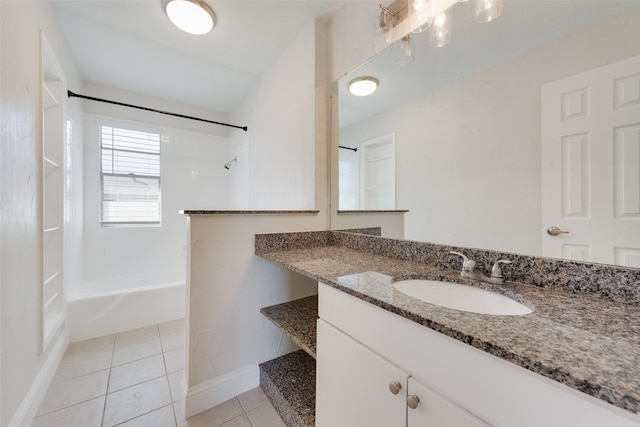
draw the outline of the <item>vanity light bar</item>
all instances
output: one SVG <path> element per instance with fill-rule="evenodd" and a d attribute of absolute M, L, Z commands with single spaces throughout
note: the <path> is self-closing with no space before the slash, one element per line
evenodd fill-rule
<path fill-rule="evenodd" d="M 387 6 L 380 4 L 381 11 L 379 17 L 380 29 L 386 32 L 398 26 L 404 21 L 412 15 L 409 4 L 413 4 L 412 0 L 395 0 Z M 425 0 L 424 7 L 428 9 L 422 16 L 424 21 L 430 20 L 439 14 L 447 10 L 460 0 Z M 425 24 L 425 22 L 421 22 L 416 20 L 416 22 L 409 22 L 407 25 L 407 32 L 411 32 L 417 28 Z"/>

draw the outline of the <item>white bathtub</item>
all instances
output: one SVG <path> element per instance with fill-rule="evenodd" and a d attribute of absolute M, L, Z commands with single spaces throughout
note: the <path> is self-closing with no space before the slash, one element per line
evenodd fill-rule
<path fill-rule="evenodd" d="M 178 319 L 185 317 L 186 299 L 186 284 L 184 272 L 175 272 L 106 279 L 81 283 L 68 289 L 67 308 L 70 341 L 77 341 Z"/>

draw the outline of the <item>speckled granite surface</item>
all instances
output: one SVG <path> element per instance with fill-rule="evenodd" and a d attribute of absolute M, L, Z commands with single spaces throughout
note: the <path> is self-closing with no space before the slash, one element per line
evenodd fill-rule
<path fill-rule="evenodd" d="M 311 231 L 309 232 L 274 233 L 266 234 L 259 234 L 255 235 L 255 248 L 256 252 L 262 252 L 282 250 L 286 250 L 316 246 L 331 245 L 334 239 L 334 233 L 331 231 Z M 381 236 L 381 227 L 372 227 L 370 228 L 364 228 L 340 230 L 348 235 L 357 234 L 375 236 Z"/>
<path fill-rule="evenodd" d="M 611 301 L 640 305 L 640 269 L 627 268 L 607 265 L 563 260 L 478 249 L 403 240 L 399 240 L 342 232 L 330 232 L 329 241 L 331 245 L 346 247 L 357 251 L 410 261 L 429 264 L 442 270 L 455 273 L 460 271 L 462 258 L 449 254 L 451 250 L 463 253 L 476 262 L 479 269 L 488 273 L 496 260 L 503 259 L 512 260 L 512 264 L 502 266 L 505 280 L 542 287 L 563 290 L 575 293 L 586 293 Z"/>
<path fill-rule="evenodd" d="M 277 326 L 283 330 L 292 340 L 306 352 L 315 359 L 316 357 L 316 337 L 318 313 L 318 298 L 317 295 L 300 299 L 268 307 L 263 308 L 259 311 Z"/>
<path fill-rule="evenodd" d="M 337 213 L 340 214 L 366 214 L 387 213 L 407 213 L 410 211 L 408 210 L 338 210 Z"/>
<path fill-rule="evenodd" d="M 260 385 L 282 419 L 288 427 L 315 427 L 315 377 L 316 373 L 315 360 L 303 351 L 303 349 L 272 360 L 260 365 Z"/>
<path fill-rule="evenodd" d="M 317 246 L 322 246 L 331 244 L 330 240 L 331 236 L 331 232 L 325 231 L 315 231 L 311 232 L 278 233 L 264 234 L 259 234 L 255 235 L 255 244 L 256 252 L 262 252 L 284 250 Z"/>
<path fill-rule="evenodd" d="M 269 252 L 256 252 L 262 257 L 306 276 L 322 282 L 498 357 L 635 413 L 640 413 L 640 308 L 637 304 L 640 271 L 635 270 L 481 251 L 332 232 L 328 245 Z M 510 282 L 497 288 L 536 308 L 533 314 L 522 316 L 497 316 L 468 313 L 424 303 L 395 290 L 392 281 L 410 278 L 445 280 L 479 286 L 486 286 L 459 277 L 460 259 L 447 253 L 457 249 L 477 260 L 485 272 L 488 259 L 506 258 L 514 260 L 516 265 L 504 266 L 507 280 L 519 279 L 529 272 L 537 276 L 527 284 Z M 546 276 L 549 281 L 537 282 Z M 613 302 L 621 299 L 627 303 Z"/>
<path fill-rule="evenodd" d="M 180 210 L 179 213 L 186 215 L 262 215 L 285 214 L 316 214 L 320 212 L 317 210 Z"/>
<path fill-rule="evenodd" d="M 367 228 L 347 229 L 339 230 L 335 230 L 338 231 L 359 234 L 374 236 L 381 236 L 382 232 L 382 228 L 380 227 L 369 227 Z"/>

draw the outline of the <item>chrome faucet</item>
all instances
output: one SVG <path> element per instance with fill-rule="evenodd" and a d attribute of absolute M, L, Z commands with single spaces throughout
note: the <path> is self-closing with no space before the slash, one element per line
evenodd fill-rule
<path fill-rule="evenodd" d="M 460 275 L 460 276 L 464 278 L 472 279 L 494 284 L 503 284 L 504 280 L 500 264 L 511 264 L 513 261 L 505 260 L 499 260 L 495 262 L 491 270 L 491 277 L 486 276 L 483 272 L 476 269 L 476 263 L 474 260 L 470 260 L 468 257 L 461 253 L 453 251 L 450 251 L 451 254 L 460 255 L 463 259 L 462 269 Z"/>

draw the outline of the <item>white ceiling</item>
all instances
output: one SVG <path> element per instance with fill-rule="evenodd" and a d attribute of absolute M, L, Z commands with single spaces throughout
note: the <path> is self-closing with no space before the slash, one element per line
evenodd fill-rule
<path fill-rule="evenodd" d="M 260 0 L 206 0 L 216 13 L 219 22 L 211 33 L 201 36 L 190 35 L 173 26 L 164 13 L 161 0 L 53 0 L 55 10 L 83 79 L 90 82 L 225 112 L 230 111 L 247 95 L 259 77 L 272 63 L 315 18 L 330 13 L 340 7 L 344 2 L 333 0 L 292 0 L 282 1 Z"/>
<path fill-rule="evenodd" d="M 428 33 L 412 34 L 414 62 L 402 68 L 395 64 L 395 60 L 402 51 L 397 44 L 383 51 L 374 58 L 341 79 L 339 84 L 340 114 L 340 126 L 345 127 L 464 78 L 520 55 L 528 50 L 544 44 L 631 7 L 640 5 L 640 0 L 505 0 L 503 14 L 493 22 L 480 24 L 475 21 L 475 5 L 473 1 L 456 4 L 453 8 L 453 34 L 451 43 L 441 48 L 429 47 Z M 347 83 L 353 78 L 365 75 L 374 76 L 380 80 L 380 87 L 373 95 L 362 98 L 347 94 Z"/>
<path fill-rule="evenodd" d="M 314 19 L 334 12 L 350 0 L 206 0 L 216 13 L 219 22 L 211 33 L 201 36 L 190 35 L 173 26 L 164 13 L 161 0 L 52 0 L 59 20 L 83 79 L 94 83 L 229 113 L 245 98 L 260 76 L 273 62 Z M 428 34 L 413 35 L 416 62 L 401 70 L 392 62 L 399 49 L 388 49 L 343 79 L 347 81 L 355 75 L 376 75 L 383 83 L 374 96 L 343 103 L 345 85 L 341 83 L 340 121 L 343 126 L 386 109 L 416 95 L 416 87 L 425 92 L 448 83 L 511 57 L 632 5 L 638 5 L 640 0 L 623 1 L 605 0 L 506 0 L 504 14 L 492 23 L 478 25 L 473 18 L 474 2 L 460 3 L 454 7 L 453 42 L 440 49 L 428 47 Z M 372 2 L 372 13 L 376 13 L 378 0 L 356 0 Z M 397 82 L 420 82 L 395 86 Z M 391 0 L 380 1 L 387 5 Z"/>

